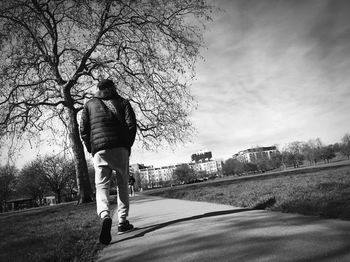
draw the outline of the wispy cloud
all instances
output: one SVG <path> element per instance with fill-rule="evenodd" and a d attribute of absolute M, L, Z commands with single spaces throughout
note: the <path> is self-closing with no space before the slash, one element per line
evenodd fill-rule
<path fill-rule="evenodd" d="M 225 152 L 242 149 L 243 146 L 252 146 L 256 143 L 268 144 L 313 138 L 319 136 L 328 142 L 335 142 L 349 127 L 346 123 L 349 106 L 349 48 L 349 2 L 345 1 L 248 1 L 223 1 L 219 3 L 224 10 L 205 36 L 209 47 L 204 53 L 206 59 L 198 67 L 198 79 L 193 86 L 193 92 L 199 103 L 198 111 L 193 114 L 194 122 L 200 132 L 198 140 L 214 150 L 223 145 L 218 151 Z"/>

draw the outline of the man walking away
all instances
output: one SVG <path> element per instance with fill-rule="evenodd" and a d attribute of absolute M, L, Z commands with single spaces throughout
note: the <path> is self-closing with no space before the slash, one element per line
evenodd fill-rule
<path fill-rule="evenodd" d="M 129 194 L 128 190 L 129 170 L 129 158 L 132 146 L 134 142 L 136 134 L 136 121 L 135 114 L 128 100 L 121 97 L 117 92 L 113 80 L 106 79 L 99 82 L 97 86 L 98 90 L 93 98 L 88 101 L 84 106 L 82 113 L 80 124 L 80 131 L 81 137 L 89 153 L 93 154 L 93 159 L 95 171 L 96 199 L 97 213 L 102 220 L 102 226 L 99 240 L 103 244 L 109 244 L 111 241 L 111 232 L 112 220 L 110 215 L 109 202 L 109 193 L 112 170 L 116 170 L 116 176 L 118 192 L 117 196 L 118 206 L 117 210 L 119 223 L 118 228 L 118 234 L 124 233 L 133 229 L 133 225 L 129 223 L 127 219 L 129 211 Z"/>

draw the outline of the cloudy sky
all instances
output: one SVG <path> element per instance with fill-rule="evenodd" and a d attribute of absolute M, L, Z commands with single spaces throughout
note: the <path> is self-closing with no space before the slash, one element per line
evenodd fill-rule
<path fill-rule="evenodd" d="M 131 159 L 133 163 L 142 163 L 157 166 L 172 164 L 189 161 L 191 154 L 206 149 L 212 151 L 214 157 L 226 159 L 237 152 L 257 145 L 262 146 L 278 145 L 282 147 L 291 141 L 305 141 L 319 137 L 326 144 L 339 142 L 344 134 L 350 131 L 350 1 L 332 0 L 227 0 L 213 1 L 222 11 L 213 15 L 213 21 L 208 27 L 204 37 L 207 48 L 202 50 L 204 60 L 197 63 L 197 79 L 192 85 L 192 92 L 198 103 L 198 107 L 191 117 L 198 133 L 192 138 L 192 142 L 174 149 L 165 148 L 155 152 L 147 152 L 135 147 Z"/>
<path fill-rule="evenodd" d="M 212 0 L 222 10 L 212 15 L 213 20 L 205 32 L 204 37 L 206 48 L 201 52 L 204 59 L 197 63 L 197 78 L 192 84 L 191 89 L 199 107 L 190 116 L 197 131 L 190 143 L 173 148 L 164 148 L 154 152 L 147 152 L 135 145 L 131 158 L 131 163 L 140 163 L 157 166 L 188 162 L 192 154 L 202 150 L 210 150 L 215 158 L 227 159 L 237 152 L 251 147 L 277 145 L 281 148 L 290 142 L 319 138 L 326 144 L 339 142 L 344 134 L 350 131 L 350 0 Z M 22 166 L 37 154 L 25 144 L 24 149 L 18 159 L 17 165 Z M 45 148 L 41 152 L 53 150 Z"/>

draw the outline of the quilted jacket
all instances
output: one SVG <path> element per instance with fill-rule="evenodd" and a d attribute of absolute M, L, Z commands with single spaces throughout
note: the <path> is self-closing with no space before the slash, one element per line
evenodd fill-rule
<path fill-rule="evenodd" d="M 130 151 L 135 139 L 136 133 L 136 121 L 135 114 L 128 100 L 124 99 L 114 90 L 104 90 L 96 93 L 95 97 L 89 100 L 84 106 L 81 117 L 80 124 L 80 135 L 87 149 L 92 155 L 101 150 L 119 147 L 125 147 Z M 105 100 L 110 100 L 117 110 L 117 115 L 108 108 L 103 101 Z"/>

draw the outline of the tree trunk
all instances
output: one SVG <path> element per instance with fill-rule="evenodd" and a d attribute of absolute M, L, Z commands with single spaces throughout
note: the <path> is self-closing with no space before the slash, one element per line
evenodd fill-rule
<path fill-rule="evenodd" d="M 69 117 L 69 135 L 73 153 L 76 172 L 76 177 L 78 189 L 79 199 L 79 203 L 87 203 L 92 201 L 92 191 L 88 171 L 83 145 L 79 135 L 79 129 L 77 119 L 77 115 L 74 109 L 70 108 L 67 108 L 68 113 Z"/>
<path fill-rule="evenodd" d="M 57 202 L 58 204 L 61 203 L 61 190 L 57 190 L 56 192 L 57 198 Z"/>

